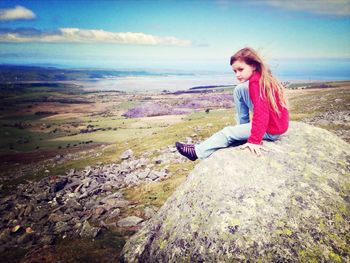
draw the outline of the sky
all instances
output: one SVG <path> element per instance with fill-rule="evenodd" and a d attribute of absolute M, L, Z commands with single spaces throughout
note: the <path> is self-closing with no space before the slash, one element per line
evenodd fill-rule
<path fill-rule="evenodd" d="M 296 60 L 301 58 L 310 60 L 321 59 L 350 59 L 350 0 L 296 0 L 292 1 L 266 0 L 229 1 L 223 0 L 201 1 L 179 0 L 147 1 L 59 0 L 0 0 L 0 64 L 8 63 L 65 65 L 79 67 L 178 69 L 191 70 L 208 70 L 227 67 L 230 56 L 241 48 L 248 46 L 258 50 L 265 60 L 282 59 Z"/>

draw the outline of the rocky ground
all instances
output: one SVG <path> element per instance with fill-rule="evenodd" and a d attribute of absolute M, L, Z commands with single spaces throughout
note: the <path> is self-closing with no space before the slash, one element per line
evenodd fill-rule
<path fill-rule="evenodd" d="M 78 171 L 73 169 L 61 176 L 49 176 L 37 182 L 19 185 L 15 191 L 0 200 L 0 232 L 0 251 L 4 252 L 7 248 L 19 246 L 23 248 L 32 248 L 36 246 L 49 245 L 53 244 L 57 238 L 74 237 L 87 237 L 94 238 L 104 229 L 140 226 L 155 213 L 156 207 L 145 207 L 143 217 L 131 216 L 123 218 L 120 212 L 121 208 L 129 207 L 133 208 L 134 204 L 124 199 L 120 190 L 147 182 L 159 181 L 171 176 L 165 165 L 170 162 L 185 162 L 184 158 L 177 154 L 175 147 L 167 147 L 159 151 L 159 155 L 154 158 L 149 158 L 150 153 L 145 152 L 143 157 L 136 159 L 130 149 L 124 152 L 121 157 L 123 161 L 119 164 L 98 165 Z"/>
<path fill-rule="evenodd" d="M 328 128 L 331 131 L 341 138 L 348 142 L 350 142 L 350 111 L 336 111 L 333 110 L 322 113 L 319 113 L 314 115 L 314 116 L 306 118 L 302 120 L 307 123 L 315 126 Z"/>
<path fill-rule="evenodd" d="M 331 131 L 350 144 L 350 87 L 347 83 L 336 87 L 321 89 L 318 88 L 293 91 L 288 90 L 287 94 L 289 99 L 290 109 L 292 119 L 304 122 Z"/>

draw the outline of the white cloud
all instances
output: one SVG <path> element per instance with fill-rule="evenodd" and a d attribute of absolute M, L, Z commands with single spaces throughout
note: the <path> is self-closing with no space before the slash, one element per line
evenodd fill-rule
<path fill-rule="evenodd" d="M 293 10 L 304 11 L 312 13 L 328 15 L 342 16 L 346 16 L 350 15 L 350 0 L 295 0 L 291 1 L 273 0 L 264 0 L 267 4 L 275 7 L 289 10 Z"/>
<path fill-rule="evenodd" d="M 36 18 L 36 15 L 30 10 L 22 6 L 15 6 L 14 8 L 2 9 L 0 9 L 0 20 L 18 20 L 25 19 L 27 20 Z"/>
<path fill-rule="evenodd" d="M 124 32 L 110 32 L 102 30 L 91 29 L 91 30 L 75 28 L 61 28 L 54 33 L 43 32 L 39 32 L 32 34 L 24 33 L 19 30 L 9 30 L 0 32 L 0 42 L 35 42 L 58 43 L 107 43 L 124 44 L 147 45 L 158 45 L 181 46 L 191 46 L 192 42 L 188 40 L 184 40 L 173 37 L 161 37 L 142 33 Z"/>

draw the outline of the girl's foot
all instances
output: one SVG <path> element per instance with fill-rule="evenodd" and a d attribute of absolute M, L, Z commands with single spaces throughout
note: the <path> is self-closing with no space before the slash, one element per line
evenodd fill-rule
<path fill-rule="evenodd" d="M 180 154 L 188 158 L 189 160 L 194 161 L 198 159 L 197 154 L 196 156 L 195 148 L 193 144 L 185 144 L 178 142 L 175 143 L 177 149 Z"/>

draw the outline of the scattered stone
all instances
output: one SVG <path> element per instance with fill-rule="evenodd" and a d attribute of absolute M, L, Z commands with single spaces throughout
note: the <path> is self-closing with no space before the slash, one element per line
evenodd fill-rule
<path fill-rule="evenodd" d="M 56 236 L 50 235 L 45 235 L 41 237 L 39 241 L 40 244 L 46 245 L 50 245 L 54 243 L 55 237 Z"/>
<path fill-rule="evenodd" d="M 151 170 L 148 168 L 145 169 L 145 170 L 138 173 L 137 176 L 140 180 L 142 180 L 146 178 L 146 176 L 147 178 Z"/>
<path fill-rule="evenodd" d="M 112 211 L 113 212 L 108 213 L 108 217 L 109 219 L 113 219 L 119 216 L 120 212 L 120 209 L 117 208 Z"/>
<path fill-rule="evenodd" d="M 54 158 L 55 161 L 58 161 L 64 158 L 64 156 L 62 155 L 56 155 Z"/>
<path fill-rule="evenodd" d="M 75 173 L 75 169 L 70 169 L 68 173 L 67 174 L 68 177 L 72 177 Z"/>
<path fill-rule="evenodd" d="M 135 216 L 130 216 L 125 218 L 124 218 L 118 221 L 118 223 L 117 223 L 119 227 L 130 227 L 135 226 L 141 222 L 143 221 L 143 219 L 139 217 Z"/>
<path fill-rule="evenodd" d="M 120 157 L 123 161 L 124 160 L 131 158 L 133 155 L 133 151 L 130 149 L 126 150 L 125 153 L 124 151 Z"/>
<path fill-rule="evenodd" d="M 32 228 L 31 227 L 27 227 L 26 229 L 26 233 L 29 234 L 33 233 L 34 232 Z"/>
<path fill-rule="evenodd" d="M 166 173 L 161 171 L 153 171 L 148 175 L 148 179 L 149 178 L 154 181 L 158 179 L 164 178 L 166 175 Z"/>
<path fill-rule="evenodd" d="M 43 192 L 36 195 L 36 200 L 41 201 L 48 201 L 49 199 L 49 193 L 45 192 Z"/>
<path fill-rule="evenodd" d="M 122 208 L 128 206 L 130 203 L 130 201 L 117 199 L 107 199 L 102 202 L 103 203 L 109 205 L 114 208 Z"/>
<path fill-rule="evenodd" d="M 144 210 L 144 216 L 146 220 L 147 220 L 153 217 L 156 213 L 156 212 L 153 206 L 151 207 L 146 207 Z"/>
<path fill-rule="evenodd" d="M 158 179 L 159 177 L 157 172 L 156 171 L 152 171 L 148 176 L 149 179 L 154 180 Z"/>
<path fill-rule="evenodd" d="M 137 175 L 135 174 L 127 174 L 127 175 L 124 180 L 127 185 L 135 185 L 139 183 L 139 179 Z"/>
<path fill-rule="evenodd" d="M 15 233 L 21 229 L 21 226 L 19 225 L 17 225 L 15 226 L 11 229 L 12 234 L 13 233 Z"/>
<path fill-rule="evenodd" d="M 49 216 L 49 220 L 53 222 L 66 222 L 70 220 L 71 218 L 72 220 L 72 216 L 67 214 L 52 214 Z"/>
<path fill-rule="evenodd" d="M 68 199 L 66 202 L 65 206 L 68 208 L 72 208 L 74 210 L 82 210 L 83 208 L 81 204 L 77 201 L 74 199 Z"/>
<path fill-rule="evenodd" d="M 93 210 L 92 215 L 92 219 L 94 220 L 98 218 L 106 212 L 106 209 L 104 207 L 100 206 L 101 207 L 95 207 Z"/>
<path fill-rule="evenodd" d="M 54 228 L 56 234 L 61 234 L 62 232 L 66 232 L 70 230 L 70 227 L 67 222 L 57 222 Z"/>
<path fill-rule="evenodd" d="M 104 184 L 102 187 L 102 190 L 105 192 L 111 191 L 113 188 L 114 187 L 110 184 L 106 184 L 108 183 Z"/>
<path fill-rule="evenodd" d="M 99 233 L 101 229 L 98 227 L 94 227 L 90 225 L 88 221 L 85 221 L 83 224 L 82 229 L 80 233 L 81 238 L 82 237 L 86 237 L 95 238 Z"/>
<path fill-rule="evenodd" d="M 140 158 L 135 168 L 137 169 L 140 168 L 145 168 L 147 165 L 148 160 L 145 158 L 141 157 L 141 160 Z"/>
<path fill-rule="evenodd" d="M 90 166 L 89 166 L 85 168 L 85 175 L 88 176 L 92 174 L 92 170 Z"/>
<path fill-rule="evenodd" d="M 107 199 L 110 198 L 115 198 L 122 199 L 123 195 L 122 193 L 117 191 L 117 192 L 114 193 L 106 197 Z"/>
<path fill-rule="evenodd" d="M 67 183 L 68 182 L 68 178 L 66 177 L 59 177 L 55 176 L 57 177 L 52 177 L 51 180 L 52 185 L 51 186 L 51 191 L 54 192 L 54 193 L 59 191 L 63 189 Z"/>
<path fill-rule="evenodd" d="M 24 216 L 28 216 L 34 209 L 34 206 L 30 204 L 28 204 L 24 212 Z"/>

